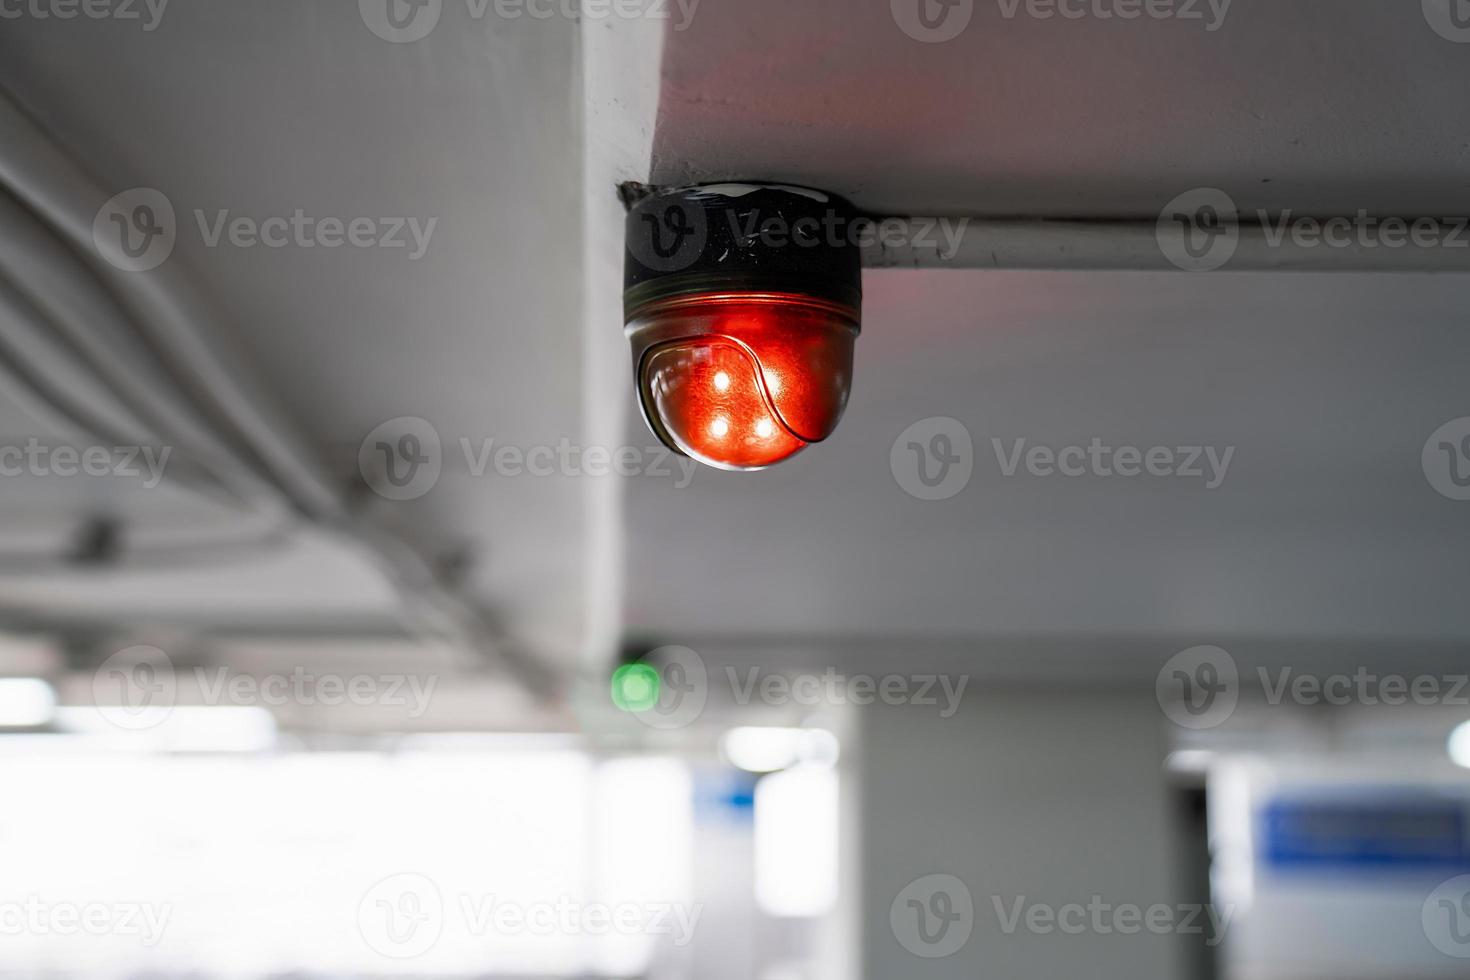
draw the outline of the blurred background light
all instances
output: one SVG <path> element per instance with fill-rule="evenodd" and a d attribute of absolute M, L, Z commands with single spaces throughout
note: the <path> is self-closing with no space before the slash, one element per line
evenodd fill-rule
<path fill-rule="evenodd" d="M 48 682 L 35 678 L 0 678 L 0 728 L 31 728 L 49 724 L 54 718 L 56 706 L 56 693 Z"/>
<path fill-rule="evenodd" d="M 657 670 L 648 664 L 635 663 L 621 666 L 614 672 L 611 686 L 612 700 L 616 707 L 625 712 L 640 712 L 652 709 L 658 702 L 660 691 L 660 678 Z"/>
<path fill-rule="evenodd" d="M 119 727 L 110 716 L 94 707 L 63 707 L 56 711 L 56 727 L 64 733 L 84 738 L 94 747 L 112 750 L 129 750 L 147 752 L 261 752 L 277 745 L 277 725 L 269 709 L 256 706 L 172 706 L 150 708 L 147 727 L 136 731 Z"/>
<path fill-rule="evenodd" d="M 834 908 L 838 893 L 838 779 L 835 770 L 813 765 L 805 765 L 765 777 L 756 786 L 754 829 L 756 902 L 761 910 L 774 917 L 803 918 L 825 915 Z"/>
<path fill-rule="evenodd" d="M 687 905 L 691 901 L 694 842 L 692 782 L 686 765 L 676 759 L 655 757 L 633 757 L 608 760 L 597 767 L 592 786 L 595 808 L 592 828 L 595 899 L 611 906 Z M 647 933 L 623 934 L 615 932 L 601 938 L 592 951 L 592 965 L 601 976 L 645 976 L 658 956 L 675 956 L 677 951 L 659 947 L 667 938 Z"/>
<path fill-rule="evenodd" d="M 772 727 L 739 727 L 726 732 L 720 742 L 721 757 L 732 766 L 752 773 L 770 773 L 789 768 L 800 762 L 829 767 L 836 762 L 839 752 L 836 736 L 823 729 Z"/>
<path fill-rule="evenodd" d="M 1465 768 L 1470 768 L 1470 721 L 1459 724 L 1452 732 L 1448 740 L 1448 750 L 1451 760 L 1456 764 Z"/>

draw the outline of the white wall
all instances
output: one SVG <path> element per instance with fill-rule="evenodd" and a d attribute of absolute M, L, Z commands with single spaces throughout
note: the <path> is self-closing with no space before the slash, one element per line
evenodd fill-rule
<path fill-rule="evenodd" d="M 1140 934 L 1034 935 L 1022 926 L 1009 935 L 1003 932 L 992 900 L 999 895 L 1008 910 L 1018 898 L 1058 906 L 1074 902 L 1086 905 L 1095 895 L 1112 904 L 1177 903 L 1169 861 L 1171 853 L 1157 707 L 1150 696 L 1020 691 L 970 692 L 953 718 L 940 719 L 936 708 L 874 706 L 860 713 L 858 756 L 864 889 L 861 930 L 865 980 L 1087 976 L 1096 980 L 1160 980 L 1180 976 L 1176 937 Z M 908 952 L 896 938 L 889 916 L 893 900 L 912 880 L 940 872 L 960 877 L 972 893 L 976 923 L 969 944 L 947 959 L 923 959 Z"/>

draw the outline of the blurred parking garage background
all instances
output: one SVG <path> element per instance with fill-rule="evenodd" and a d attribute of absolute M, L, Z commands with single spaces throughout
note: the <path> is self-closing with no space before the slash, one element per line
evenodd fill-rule
<path fill-rule="evenodd" d="M 1456 272 L 1455 215 L 1470 215 L 1462 93 L 1470 76 L 1470 16 L 1456 1 L 909 2 L 378 0 L 0 0 L 0 977 L 588 977 L 729 980 L 1060 977 L 1298 980 L 1461 978 L 1470 959 L 1470 562 L 1470 262 Z M 622 185 L 768 180 L 828 189 L 875 215 L 946 216 L 968 244 L 951 268 L 916 243 L 868 271 L 854 397 L 835 436 L 768 473 L 721 473 L 668 453 L 636 415 L 621 321 Z M 1189 274 L 1127 251 L 1194 188 L 1272 223 L 1353 217 L 1354 247 L 1295 245 L 1286 259 Z M 1019 221 L 1059 247 L 1025 263 L 975 243 Z M 1386 245 L 1387 228 L 1431 217 L 1451 234 L 1431 247 Z"/>

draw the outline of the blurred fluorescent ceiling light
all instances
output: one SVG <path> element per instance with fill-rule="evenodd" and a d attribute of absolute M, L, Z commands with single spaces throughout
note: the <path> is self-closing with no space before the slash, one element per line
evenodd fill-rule
<path fill-rule="evenodd" d="M 834 908 L 839 890 L 839 810 L 837 773 L 831 769 L 806 765 L 761 779 L 756 787 L 754 820 L 755 886 L 757 905 L 769 915 L 780 917 L 817 917 Z"/>
<path fill-rule="evenodd" d="M 666 905 L 687 906 L 691 899 L 694 844 L 693 787 L 687 767 L 677 760 L 657 757 L 633 757 L 609 760 L 599 766 L 594 783 L 593 840 L 595 899 L 612 907 Z M 612 977 L 650 976 L 657 974 L 658 937 L 646 932 L 624 933 L 615 929 L 593 945 L 593 975 Z"/>
<path fill-rule="evenodd" d="M 720 744 L 721 755 L 732 766 L 754 773 L 769 773 L 788 768 L 800 761 L 827 766 L 834 764 L 838 754 L 838 741 L 832 733 L 822 729 L 762 727 L 741 727 L 729 731 L 722 738 Z"/>
<path fill-rule="evenodd" d="M 1215 761 L 1216 757 L 1212 751 L 1200 749 L 1182 749 L 1171 752 L 1165 759 L 1165 770 L 1175 775 L 1194 774 L 1206 774 Z"/>
<path fill-rule="evenodd" d="M 1448 740 L 1448 752 L 1451 759 L 1455 764 L 1465 768 L 1470 768 L 1470 720 L 1457 726 L 1452 732 Z"/>
<path fill-rule="evenodd" d="M 118 726 L 96 707 L 64 707 L 57 710 L 57 724 L 62 730 L 95 740 L 113 748 L 149 751 L 182 752 L 254 752 L 273 748 L 277 741 L 277 726 L 271 711 L 257 706 L 174 706 L 154 708 L 157 719 L 140 730 L 128 730 Z"/>
<path fill-rule="evenodd" d="M 0 728 L 31 728 L 48 724 L 55 718 L 56 695 L 50 684 L 43 680 L 34 678 L 0 678 Z"/>

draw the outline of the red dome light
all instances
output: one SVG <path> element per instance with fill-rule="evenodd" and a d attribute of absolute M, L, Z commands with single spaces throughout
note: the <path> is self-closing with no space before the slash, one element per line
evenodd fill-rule
<path fill-rule="evenodd" d="M 860 255 L 852 239 L 843 236 L 856 218 L 849 204 L 822 192 L 772 185 L 722 185 L 658 192 L 633 205 L 628 218 L 624 297 L 626 333 L 631 345 L 640 405 L 651 428 L 665 444 L 707 465 L 734 470 L 758 469 L 775 464 L 828 437 L 841 419 L 850 393 L 861 300 Z"/>
<path fill-rule="evenodd" d="M 725 295 L 686 296 L 657 306 L 628 327 L 658 338 L 645 354 L 639 370 L 640 397 L 651 426 L 668 443 L 702 463 L 728 469 L 756 469 L 772 465 L 829 436 L 844 412 L 850 389 L 854 346 L 858 331 L 854 315 L 834 304 L 797 295 Z"/>

